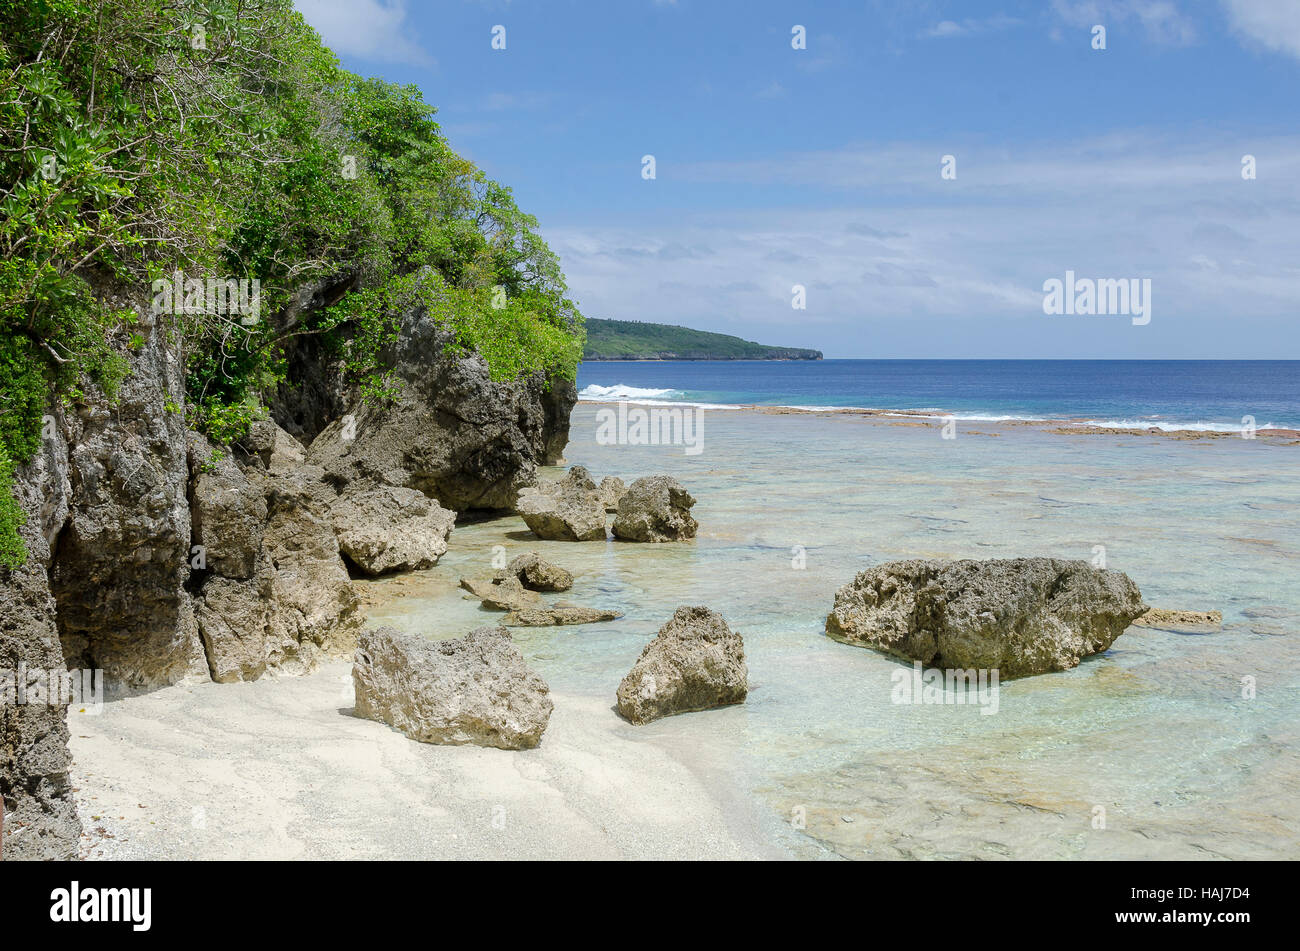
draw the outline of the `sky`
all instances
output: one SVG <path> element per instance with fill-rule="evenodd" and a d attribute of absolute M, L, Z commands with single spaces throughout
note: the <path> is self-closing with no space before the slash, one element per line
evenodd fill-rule
<path fill-rule="evenodd" d="M 295 0 L 296 6 L 352 72 L 419 86 L 453 147 L 511 189 L 561 260 L 572 295 L 585 316 L 674 323 L 847 358 L 1300 358 L 1300 0 L 867 0 L 792 3 L 748 0 Z M 1075 278 L 1151 280 L 1150 319 L 1044 314 L 1044 283 Z M 1254 178 L 1243 177 L 1245 156 L 1253 156 Z"/>

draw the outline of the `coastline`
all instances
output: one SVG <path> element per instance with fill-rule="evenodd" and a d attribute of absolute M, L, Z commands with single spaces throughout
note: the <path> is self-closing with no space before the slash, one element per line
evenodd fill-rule
<path fill-rule="evenodd" d="M 89 833 L 87 857 L 700 858 L 1265 858 L 1287 854 L 1294 805 L 1284 794 L 1299 775 L 1287 698 L 1296 651 L 1294 599 L 1268 583 L 1300 556 L 1287 521 L 1286 459 L 1263 453 L 1214 478 L 1203 461 L 1227 447 L 1205 443 L 1206 456 L 1154 441 L 1057 443 L 1028 431 L 1014 454 L 993 439 L 947 444 L 925 428 L 894 428 L 878 418 L 719 413 L 703 457 L 668 447 L 607 447 L 594 440 L 596 405 L 574 411 L 568 462 L 625 478 L 667 469 L 699 496 L 700 534 L 688 545 L 540 541 L 513 515 L 461 522 L 435 568 L 353 583 L 372 624 L 444 640 L 502 619 L 457 588 L 457 579 L 486 572 L 499 545 L 510 555 L 532 551 L 574 573 L 574 600 L 627 613 L 617 621 L 580 627 L 512 629 L 516 646 L 550 686 L 556 710 L 539 749 L 521 752 L 417 744 L 383 724 L 353 718 L 348 666 L 335 661 L 306 676 L 175 687 L 107 704 L 100 719 L 69 713 L 78 807 Z M 836 589 L 864 564 L 909 557 L 1090 556 L 1099 541 L 1153 604 L 1223 610 L 1223 626 L 1208 635 L 1132 626 L 1110 650 L 1070 671 L 1006 683 L 996 718 L 958 707 L 896 707 L 889 698 L 896 660 L 825 637 L 824 618 Z M 744 637 L 752 691 L 744 704 L 632 727 L 612 709 L 615 687 L 664 619 L 680 603 L 717 609 Z M 1243 671 L 1261 678 L 1258 701 L 1236 698 Z M 1112 826 L 1103 836 L 1089 825 L 1098 804 L 1108 808 Z M 790 461 L 813 449 L 824 454 L 792 474 Z M 805 570 L 791 570 L 792 545 L 807 549 Z M 492 827 L 496 806 L 504 808 L 505 829 Z M 1219 817 L 1212 829 L 1201 821 L 1208 807 Z"/>

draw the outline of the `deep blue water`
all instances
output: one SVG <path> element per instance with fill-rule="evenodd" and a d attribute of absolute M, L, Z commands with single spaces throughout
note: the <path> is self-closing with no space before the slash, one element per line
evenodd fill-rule
<path fill-rule="evenodd" d="M 716 362 L 596 362 L 581 365 L 577 382 L 583 398 L 686 402 L 943 411 L 960 417 L 1081 419 L 1106 423 L 1233 429 L 1250 415 L 1258 427 L 1300 428 L 1300 361 L 825 360 L 813 362 L 720 361 Z"/>

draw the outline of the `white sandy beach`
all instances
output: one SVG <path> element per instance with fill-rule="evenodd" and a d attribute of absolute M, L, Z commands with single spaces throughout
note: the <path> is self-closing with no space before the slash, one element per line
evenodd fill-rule
<path fill-rule="evenodd" d="M 789 847 L 759 830 L 765 824 L 719 786 L 715 788 L 598 701 L 555 695 L 555 711 L 540 749 L 524 752 L 418 744 L 381 723 L 353 718 L 350 664 L 335 661 L 304 677 L 260 680 L 249 684 L 180 686 L 105 704 L 102 715 L 69 713 L 78 808 L 86 831 L 82 851 L 87 859 L 731 859 L 788 857 Z"/>

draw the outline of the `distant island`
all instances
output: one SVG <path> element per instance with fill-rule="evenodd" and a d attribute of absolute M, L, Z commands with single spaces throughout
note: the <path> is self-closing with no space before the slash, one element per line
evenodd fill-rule
<path fill-rule="evenodd" d="M 824 357 L 820 351 L 800 348 L 766 346 L 729 335 L 696 330 L 680 326 L 634 321 L 587 318 L 585 322 L 587 335 L 583 361 L 647 360 L 819 360 Z"/>

